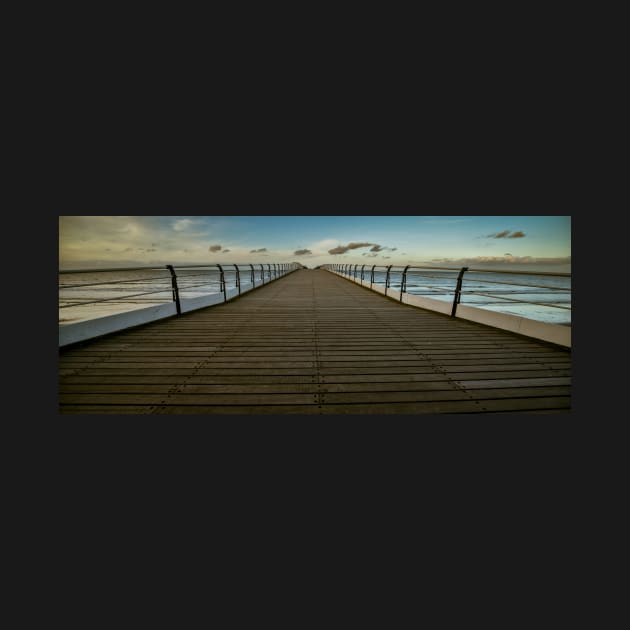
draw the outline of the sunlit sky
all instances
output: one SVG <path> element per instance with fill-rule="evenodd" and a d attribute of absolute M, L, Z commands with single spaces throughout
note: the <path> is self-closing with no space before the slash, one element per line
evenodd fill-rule
<path fill-rule="evenodd" d="M 382 216 L 59 216 L 59 264 L 62 269 L 86 267 L 110 267 L 154 264 L 215 263 L 299 262 L 311 268 L 324 263 L 467 265 L 482 267 L 525 268 L 554 271 L 570 271 L 571 249 L 571 218 L 566 216 Z"/>

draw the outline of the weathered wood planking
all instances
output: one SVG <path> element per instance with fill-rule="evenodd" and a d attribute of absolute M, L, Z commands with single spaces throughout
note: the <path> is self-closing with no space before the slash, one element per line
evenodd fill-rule
<path fill-rule="evenodd" d="M 288 414 L 561 413 L 571 409 L 571 351 L 493 328 L 395 302 L 322 270 L 301 270 L 227 303 L 131 329 L 61 350 L 59 401 L 61 414 Z"/>

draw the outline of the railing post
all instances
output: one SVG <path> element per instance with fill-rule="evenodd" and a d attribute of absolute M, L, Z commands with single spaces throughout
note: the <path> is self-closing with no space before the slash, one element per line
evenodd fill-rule
<path fill-rule="evenodd" d="M 454 317 L 456 313 L 457 307 L 460 301 L 461 297 L 461 289 L 463 277 L 464 273 L 468 270 L 468 267 L 462 267 L 458 275 L 456 288 L 453 302 L 451 316 Z"/>
<path fill-rule="evenodd" d="M 273 266 L 274 268 L 274 279 L 277 279 L 278 275 L 277 274 L 277 266 L 274 262 Z"/>
<path fill-rule="evenodd" d="M 269 278 L 270 283 L 271 281 L 271 264 L 268 264 Z"/>
<path fill-rule="evenodd" d="M 389 286 L 390 276 L 390 272 L 392 265 L 389 265 L 387 268 L 386 278 L 385 289 L 385 296 L 387 296 L 387 290 Z"/>
<path fill-rule="evenodd" d="M 356 277 L 358 264 L 355 264 L 354 269 L 353 279 L 356 280 Z"/>
<path fill-rule="evenodd" d="M 263 264 L 260 264 L 261 274 L 261 284 L 264 284 L 264 269 Z"/>
<path fill-rule="evenodd" d="M 255 287 L 255 277 L 254 268 L 253 264 L 250 263 L 249 265 L 251 269 L 251 280 L 253 287 L 254 289 Z"/>
<path fill-rule="evenodd" d="M 361 283 L 363 283 L 364 277 L 364 273 L 365 263 L 361 268 L 361 275 L 360 280 L 361 278 Z"/>
<path fill-rule="evenodd" d="M 407 271 L 410 265 L 407 265 L 404 269 L 401 282 L 400 300 L 402 303 L 403 295 L 403 294 L 406 290 L 407 276 L 406 277 Z"/>
<path fill-rule="evenodd" d="M 238 294 L 240 297 L 241 293 L 240 272 L 238 265 L 234 264 L 234 266 L 236 270 L 236 283 L 238 291 Z"/>
<path fill-rule="evenodd" d="M 220 272 L 220 292 L 223 292 L 224 298 L 224 302 L 227 302 L 226 287 L 224 271 L 221 265 L 217 264 L 216 266 L 219 268 Z"/>
<path fill-rule="evenodd" d="M 373 284 L 374 278 L 374 271 L 375 265 L 373 265 L 371 270 L 370 283 L 370 287 L 371 289 Z"/>
<path fill-rule="evenodd" d="M 181 308 L 176 274 L 172 265 L 165 265 L 169 270 L 171 275 L 172 289 L 173 300 L 176 306 L 176 311 L 178 315 L 181 315 Z"/>

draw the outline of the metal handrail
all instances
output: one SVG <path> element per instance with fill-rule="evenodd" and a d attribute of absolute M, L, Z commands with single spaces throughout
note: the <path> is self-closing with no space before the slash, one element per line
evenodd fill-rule
<path fill-rule="evenodd" d="M 126 267 L 64 269 L 59 270 L 58 275 L 94 273 L 109 273 L 148 270 L 168 272 L 169 275 L 124 279 L 95 282 L 64 284 L 59 282 L 59 291 L 70 289 L 75 289 L 123 285 L 143 282 L 166 281 L 170 278 L 170 286 L 158 289 L 111 297 L 96 297 L 82 300 L 79 295 L 75 298 L 70 297 L 60 299 L 59 308 L 77 307 L 107 302 L 114 302 L 123 303 L 131 299 L 156 294 L 164 294 L 170 292 L 178 315 L 181 315 L 181 291 L 215 284 L 215 281 L 203 282 L 193 282 L 182 287 L 178 281 L 177 270 L 198 269 L 204 268 L 219 274 L 219 293 L 223 293 L 223 300 L 227 302 L 227 281 L 226 274 L 234 272 L 235 286 L 240 296 L 242 292 L 242 283 L 240 264 L 231 263 L 227 264 L 210 263 L 208 264 L 157 265 Z M 268 281 L 272 281 L 300 268 L 299 263 L 273 263 L 273 275 L 271 264 L 268 263 Z M 255 269 L 253 265 L 260 266 L 260 279 L 262 284 L 266 283 L 265 276 L 265 270 L 262 263 L 245 263 L 250 268 L 252 288 L 256 287 Z M 187 280 L 191 278 L 206 275 L 202 273 L 195 273 L 182 276 Z"/>
<path fill-rule="evenodd" d="M 463 288 L 464 274 L 478 273 L 483 274 L 506 274 L 551 277 L 571 278 L 571 273 L 561 272 L 526 271 L 518 270 L 494 270 L 465 267 L 438 267 L 406 265 L 373 265 L 370 272 L 370 288 L 373 288 L 375 270 L 382 269 L 385 274 L 385 288 L 384 292 L 386 296 L 390 287 L 392 270 L 401 272 L 400 296 L 399 301 L 403 300 L 403 294 L 407 292 L 407 276 L 410 271 L 416 276 L 439 279 L 444 279 L 436 275 L 415 273 L 415 270 L 448 271 L 458 271 L 455 288 L 450 290 L 440 287 L 423 286 L 432 290 L 447 293 L 453 292 L 453 299 L 451 315 L 455 316 L 462 294 L 471 295 L 478 295 L 511 302 L 536 305 L 567 310 L 571 310 L 571 307 L 550 303 L 521 299 L 517 299 L 495 294 L 490 294 Z M 538 284 L 474 278 L 474 282 L 485 284 L 495 284 L 538 289 L 544 289 L 550 292 L 558 291 L 571 294 L 571 288 L 563 287 L 556 287 Z M 351 265 L 325 264 L 320 267 L 331 270 L 356 280 L 356 264 L 354 268 L 354 274 L 351 273 Z M 361 271 L 360 282 L 364 281 L 363 265 Z"/>

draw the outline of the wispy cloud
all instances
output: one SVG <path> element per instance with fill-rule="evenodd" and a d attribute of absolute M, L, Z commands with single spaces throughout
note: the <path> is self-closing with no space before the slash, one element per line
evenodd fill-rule
<path fill-rule="evenodd" d="M 308 249 L 300 249 L 295 251 L 294 250 L 294 255 L 299 256 L 312 254 L 312 251 Z"/>
<path fill-rule="evenodd" d="M 193 221 L 190 219 L 177 219 L 172 225 L 173 230 L 178 231 L 183 231 L 187 229 L 193 225 Z"/>
<path fill-rule="evenodd" d="M 211 252 L 217 252 L 221 250 L 223 246 L 216 244 L 214 245 L 209 246 L 208 250 Z"/>
<path fill-rule="evenodd" d="M 351 242 L 347 245 L 340 245 L 329 250 L 328 249 L 328 253 L 332 255 L 336 255 L 343 254 L 351 250 L 367 247 L 371 247 L 370 252 L 379 252 L 385 249 L 389 249 L 381 245 L 367 242 Z"/>
<path fill-rule="evenodd" d="M 502 256 L 480 256 L 461 258 L 435 258 L 428 262 L 436 264 L 464 265 L 485 264 L 566 264 L 571 264 L 571 256 L 559 257 L 514 256 L 510 254 L 505 254 Z"/>
<path fill-rule="evenodd" d="M 267 248 L 262 248 L 258 249 L 250 250 L 250 253 L 258 253 L 267 252 Z"/>
<path fill-rule="evenodd" d="M 510 230 L 505 230 L 498 233 L 487 235 L 486 238 L 492 238 L 496 239 L 507 238 L 522 238 L 526 236 L 525 232 L 519 231 L 515 231 L 510 234 Z"/>

